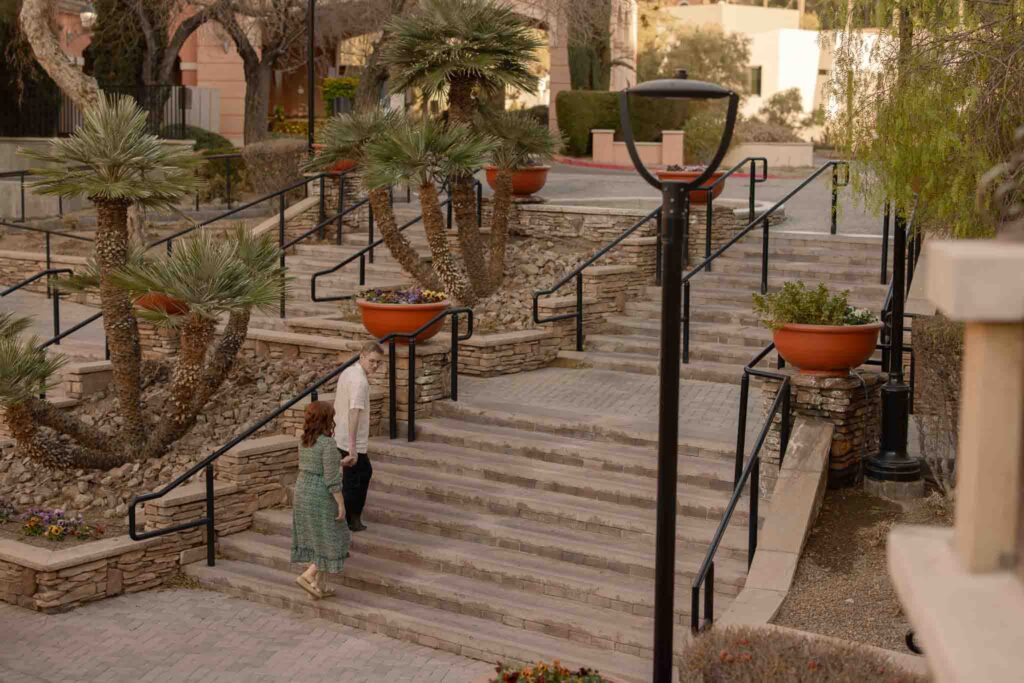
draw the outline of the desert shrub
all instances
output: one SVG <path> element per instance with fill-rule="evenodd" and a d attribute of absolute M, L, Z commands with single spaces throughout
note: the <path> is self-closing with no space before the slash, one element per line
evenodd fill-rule
<path fill-rule="evenodd" d="M 862 646 L 828 639 L 812 638 L 801 634 L 766 628 L 731 627 L 713 629 L 690 641 L 683 652 L 679 679 L 680 683 L 704 683 L 711 680 L 720 683 L 897 683 L 925 683 L 930 678 L 900 668 L 887 658 Z"/>
<path fill-rule="evenodd" d="M 792 128 L 798 125 L 803 110 L 801 93 L 797 87 L 773 93 L 765 102 L 758 113 L 766 123 Z"/>
<path fill-rule="evenodd" d="M 197 151 L 219 150 L 234 149 L 234 147 L 228 139 L 217 133 L 195 126 L 185 126 L 185 138 L 190 139 L 194 141 L 193 149 Z M 171 130 L 172 126 L 166 126 L 161 132 L 161 137 L 167 137 L 168 133 L 176 132 Z"/>
<path fill-rule="evenodd" d="M 684 158 L 688 164 L 708 164 L 712 159 L 721 139 L 725 121 L 725 115 L 721 109 L 708 106 L 699 106 L 685 123 L 684 150 Z"/>
<path fill-rule="evenodd" d="M 549 111 L 549 107 L 546 105 L 537 105 L 527 109 L 527 113 L 539 123 L 546 126 L 548 125 Z"/>
<path fill-rule="evenodd" d="M 915 359 L 915 391 L 914 410 L 921 452 L 938 486 L 947 496 L 951 495 L 955 481 L 955 467 L 958 438 L 958 424 L 963 345 L 963 325 L 939 315 L 914 318 L 912 322 L 912 342 Z"/>
<path fill-rule="evenodd" d="M 777 329 L 786 324 L 841 325 L 860 325 L 877 321 L 877 317 L 869 310 L 852 308 L 848 303 L 848 290 L 833 295 L 822 282 L 814 289 L 808 289 L 802 281 L 785 283 L 781 290 L 764 295 L 753 294 L 754 309 L 760 316 L 763 324 L 770 329 Z"/>
<path fill-rule="evenodd" d="M 592 152 L 591 129 L 611 129 L 617 132 L 616 139 L 620 138 L 619 96 L 616 92 L 575 90 L 558 93 L 557 101 L 559 129 L 566 135 L 566 152 L 572 156 L 584 156 Z M 633 98 L 630 110 L 634 136 L 637 141 L 660 141 L 662 130 L 678 130 L 686 128 L 687 104 L 681 101 Z"/>
<path fill-rule="evenodd" d="M 801 138 L 794 133 L 793 129 L 785 125 L 752 119 L 737 122 L 734 138 L 734 142 L 761 142 L 770 143 L 793 142 L 803 142 Z"/>
<path fill-rule="evenodd" d="M 261 195 L 269 194 L 302 179 L 300 167 L 307 157 L 307 146 L 304 141 L 291 139 L 274 139 L 244 146 L 242 153 L 252 190 Z"/>

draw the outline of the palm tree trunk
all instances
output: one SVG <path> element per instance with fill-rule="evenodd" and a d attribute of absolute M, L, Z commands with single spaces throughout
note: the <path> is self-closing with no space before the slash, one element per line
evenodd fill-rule
<path fill-rule="evenodd" d="M 449 297 L 462 305 L 471 306 L 476 302 L 477 296 L 465 274 L 459 267 L 450 250 L 436 187 L 430 181 L 420 185 L 420 200 L 424 226 L 433 261 L 433 269 Z"/>
<path fill-rule="evenodd" d="M 42 432 L 33 412 L 27 404 L 13 404 L 6 408 L 6 421 L 18 445 L 20 452 L 31 459 L 48 467 L 65 470 L 82 468 L 106 470 L 124 464 L 126 460 L 121 452 L 114 450 L 103 450 L 80 447 Z"/>
<path fill-rule="evenodd" d="M 369 190 L 369 199 L 376 223 L 390 252 L 406 272 L 410 274 L 421 286 L 430 289 L 441 289 L 442 287 L 434 272 L 429 265 L 422 260 L 403 233 L 399 232 L 392 207 L 389 201 L 389 194 L 386 188 Z"/>
<path fill-rule="evenodd" d="M 200 410 L 219 388 L 232 369 L 238 354 L 245 340 L 251 316 L 251 309 L 246 309 L 231 312 L 223 333 L 216 347 L 212 353 L 204 374 L 203 384 L 196 399 Z"/>
<path fill-rule="evenodd" d="M 103 451 L 119 457 L 126 462 L 128 458 L 123 457 L 109 435 L 94 426 L 86 424 L 67 411 L 59 409 L 50 402 L 39 398 L 30 398 L 22 404 L 35 423 L 49 428 L 59 433 L 70 437 L 87 449 Z"/>
<path fill-rule="evenodd" d="M 493 202 L 488 286 L 488 295 L 494 292 L 503 282 L 505 271 L 505 262 L 509 219 L 512 203 L 512 170 L 499 168 L 496 175 L 496 186 Z"/>
<path fill-rule="evenodd" d="M 206 354 L 212 340 L 215 329 L 215 320 L 193 313 L 189 317 L 181 331 L 179 352 L 171 383 L 169 410 L 163 415 L 159 425 L 154 429 L 145 447 L 145 457 L 157 457 L 165 452 L 168 446 L 185 434 L 194 423 L 196 416 L 203 406 L 196 400 L 203 389 L 205 374 L 204 369 Z"/>
<path fill-rule="evenodd" d="M 127 203 L 102 200 L 93 200 L 97 210 L 96 259 L 100 274 L 100 295 L 104 326 L 110 351 L 113 383 L 121 415 L 124 419 L 120 436 L 123 444 L 137 446 L 145 442 L 146 427 L 142 415 L 140 370 L 141 354 L 137 322 L 133 314 L 133 304 L 129 295 L 111 281 L 111 276 L 128 262 Z"/>
<path fill-rule="evenodd" d="M 462 259 L 471 285 L 477 293 L 482 294 L 489 290 L 489 279 L 483 240 L 476 222 L 476 200 L 472 177 L 468 175 L 458 175 L 449 179 Z M 473 82 L 469 80 L 454 80 L 449 91 L 449 124 L 471 125 L 476 108 L 473 96 Z"/>

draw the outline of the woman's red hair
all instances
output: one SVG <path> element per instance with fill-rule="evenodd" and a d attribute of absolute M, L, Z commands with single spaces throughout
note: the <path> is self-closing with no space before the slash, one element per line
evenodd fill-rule
<path fill-rule="evenodd" d="M 320 401 L 314 401 L 309 404 L 305 410 L 303 432 L 301 443 L 303 447 L 311 447 L 321 435 L 333 436 L 335 425 L 334 421 L 335 411 L 332 404 Z"/>

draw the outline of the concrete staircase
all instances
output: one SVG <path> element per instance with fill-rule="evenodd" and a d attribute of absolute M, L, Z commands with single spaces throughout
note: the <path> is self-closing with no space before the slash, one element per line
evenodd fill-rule
<path fill-rule="evenodd" d="M 557 658 L 569 664 L 597 667 L 613 680 L 632 683 L 649 680 L 652 635 L 656 468 L 655 435 L 616 440 L 590 432 L 573 420 L 540 419 L 525 406 L 482 404 L 465 401 L 438 404 L 434 419 L 419 422 L 417 441 L 374 439 L 371 445 L 375 473 L 365 517 L 370 529 L 354 536 L 351 557 L 338 581 L 337 596 L 314 603 L 293 584 L 296 568 L 289 565 L 291 516 L 289 509 L 258 512 L 253 531 L 221 538 L 218 566 L 189 565 L 186 570 L 206 587 L 488 661 L 531 661 Z M 679 479 L 687 493 L 679 498 L 676 614 L 678 647 L 688 638 L 689 585 L 726 505 L 732 484 L 733 464 L 730 444 L 682 444 Z M 748 514 L 743 503 L 725 537 L 716 562 L 716 606 L 723 611 L 745 583 Z"/>
<path fill-rule="evenodd" d="M 690 363 L 681 365 L 682 378 L 738 384 L 742 376 L 742 368 L 772 340 L 770 331 L 761 326 L 752 310 L 752 294 L 760 290 L 761 234 L 755 231 L 714 262 L 712 272 L 700 272 L 691 281 Z M 816 234 L 779 231 L 771 234 L 769 268 L 769 290 L 779 289 L 787 280 L 803 280 L 810 288 L 823 281 L 832 291 L 848 290 L 851 305 L 879 311 L 888 286 L 879 284 L 881 237 Z M 638 373 L 658 374 L 661 301 L 661 288 L 649 287 L 643 300 L 628 302 L 622 315 L 612 316 L 601 333 L 586 335 L 584 352 L 563 351 L 558 362 L 567 367 L 590 367 Z M 774 365 L 777 357 L 773 352 L 768 360 Z"/>

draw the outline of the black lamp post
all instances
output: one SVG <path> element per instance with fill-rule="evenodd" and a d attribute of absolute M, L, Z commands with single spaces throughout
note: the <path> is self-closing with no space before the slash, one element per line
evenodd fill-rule
<path fill-rule="evenodd" d="M 685 242 L 688 234 L 689 214 L 689 192 L 705 183 L 719 166 L 731 141 L 739 99 L 737 94 L 718 85 L 687 79 L 685 70 L 678 70 L 675 78 L 649 81 L 620 92 L 620 116 L 625 142 L 634 166 L 647 182 L 662 192 L 662 222 L 661 226 L 663 257 L 658 465 L 655 589 L 655 614 L 653 683 L 670 683 L 672 675 L 677 487 L 681 312 L 681 285 Z M 699 177 L 690 182 L 661 182 L 644 167 L 637 152 L 630 122 L 629 95 L 644 97 L 705 100 L 725 98 L 729 100 L 724 132 L 714 158 Z"/>
<path fill-rule="evenodd" d="M 906 265 L 908 260 L 906 218 L 904 212 L 898 210 L 894 223 L 892 293 L 889 326 L 888 367 L 884 368 L 890 377 L 882 390 L 882 428 L 880 452 L 866 461 L 864 473 L 867 478 L 874 481 L 913 482 L 922 478 L 921 462 L 907 455 L 910 396 L 910 387 L 904 382 L 903 369 L 903 350 L 904 318 L 907 272 Z"/>
<path fill-rule="evenodd" d="M 307 92 L 308 119 L 307 123 L 308 145 L 310 152 L 313 148 L 315 136 L 314 128 L 315 124 L 315 98 L 314 89 L 315 85 L 314 62 L 315 36 L 315 8 L 316 0 L 308 0 L 307 23 Z"/>

